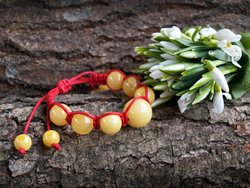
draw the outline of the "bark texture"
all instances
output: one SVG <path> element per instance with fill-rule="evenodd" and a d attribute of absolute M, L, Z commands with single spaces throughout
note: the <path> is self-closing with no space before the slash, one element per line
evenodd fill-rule
<path fill-rule="evenodd" d="M 184 114 L 180 114 L 175 101 L 154 110 L 154 116 L 149 126 L 142 129 L 124 128 L 117 135 L 110 137 L 98 131 L 94 131 L 87 136 L 78 136 L 67 127 L 61 128 L 54 127 L 61 135 L 61 142 L 62 150 L 58 152 L 47 149 L 43 146 L 41 138 L 45 129 L 45 105 L 41 106 L 33 121 L 29 132 L 33 140 L 33 147 L 26 155 L 22 156 L 17 153 L 13 147 L 12 143 L 16 135 L 21 132 L 30 112 L 38 98 L 51 88 L 59 79 L 72 76 L 80 72 L 88 70 L 102 71 L 118 67 L 128 73 L 143 61 L 142 57 L 137 57 L 134 51 L 134 46 L 148 44 L 152 32 L 157 32 L 160 27 L 175 25 L 182 27 L 196 25 L 210 25 L 216 28 L 226 27 L 239 31 L 250 31 L 250 0 L 206 0 L 202 1 L 190 0 L 151 0 L 147 1 L 133 0 L 122 1 L 112 0 L 46 0 L 32 1 L 0 0 L 0 140 L 0 187 L 250 187 L 250 105 L 250 93 L 246 94 L 242 99 L 226 103 L 225 113 L 218 115 L 214 114 L 208 109 L 212 107 L 209 102 L 198 105 Z M 114 94 L 107 92 L 90 95 L 90 91 L 85 87 L 79 87 L 73 93 L 58 97 L 58 101 L 66 103 L 74 110 L 85 110 L 97 114 L 112 110 L 117 111 L 122 110 L 127 98 L 118 93 Z"/>

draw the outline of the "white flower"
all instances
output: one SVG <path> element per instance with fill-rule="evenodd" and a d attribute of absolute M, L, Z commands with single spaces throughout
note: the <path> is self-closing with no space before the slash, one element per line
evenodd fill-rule
<path fill-rule="evenodd" d="M 162 47 L 163 47 L 168 50 L 172 51 L 176 51 L 180 49 L 180 47 L 175 44 L 171 42 L 161 41 L 160 43 Z"/>
<path fill-rule="evenodd" d="M 179 100 L 177 101 L 179 108 L 180 112 L 182 113 L 188 109 L 188 106 L 191 102 L 192 104 L 193 99 L 194 99 L 196 94 L 192 92 L 193 93 L 188 92 L 184 94 L 179 98 Z"/>
<path fill-rule="evenodd" d="M 219 41 L 218 46 L 219 47 L 227 54 L 232 57 L 232 63 L 236 66 L 240 68 L 241 68 L 241 65 L 236 61 L 239 61 L 240 60 L 242 55 L 242 51 L 240 47 L 236 45 L 231 45 L 231 43 L 225 40 L 221 40 L 223 41 Z"/>
<path fill-rule="evenodd" d="M 154 79 L 158 79 L 162 78 L 165 74 L 159 70 L 156 70 L 154 71 L 148 75 Z"/>
<path fill-rule="evenodd" d="M 223 29 L 219 30 L 216 34 L 215 32 L 214 37 L 220 41 L 225 40 L 231 42 L 236 42 L 240 40 L 241 39 L 241 35 L 238 35 L 232 32 L 231 30 L 227 29 Z"/>
<path fill-rule="evenodd" d="M 216 83 L 226 92 L 229 92 L 229 87 L 225 77 L 221 71 L 217 68 L 215 67 L 214 69 L 210 71 L 211 74 Z"/>
<path fill-rule="evenodd" d="M 214 35 L 215 38 L 219 40 L 218 45 L 219 49 L 220 48 L 227 54 L 232 57 L 232 63 L 236 66 L 240 68 L 241 68 L 241 65 L 236 61 L 240 60 L 240 59 L 242 55 L 242 51 L 240 47 L 236 45 L 233 45 L 230 43 L 240 41 L 241 37 L 241 35 L 238 35 L 232 32 L 231 30 L 227 29 L 223 29 L 221 30 L 220 30 L 215 34 Z"/>
<path fill-rule="evenodd" d="M 162 27 L 161 32 L 171 39 L 177 39 L 181 37 L 181 32 L 180 28 L 179 28 L 175 26 L 174 26 L 170 28 L 163 28 Z"/>
<path fill-rule="evenodd" d="M 207 37 L 208 37 L 213 35 L 216 34 L 217 31 L 211 27 L 205 27 L 207 28 L 202 28 L 199 33 L 200 33 L 201 37 L 204 37 L 202 38 Z"/>
<path fill-rule="evenodd" d="M 211 110 L 215 113 L 222 113 L 224 109 L 224 104 L 223 95 L 229 100 L 233 99 L 232 98 L 230 94 L 228 93 L 222 93 L 221 91 L 219 92 L 215 92 L 213 99 L 213 104 L 214 108 Z"/>

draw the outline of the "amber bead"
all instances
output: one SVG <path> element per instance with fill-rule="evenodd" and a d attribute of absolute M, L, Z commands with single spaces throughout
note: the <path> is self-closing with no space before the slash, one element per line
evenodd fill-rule
<path fill-rule="evenodd" d="M 121 127 L 122 127 L 122 123 L 121 119 L 119 115 L 107 115 L 103 117 L 100 120 L 100 129 L 105 133 L 109 135 L 112 135 L 120 131 Z"/>
<path fill-rule="evenodd" d="M 130 97 L 134 97 L 135 90 L 139 87 L 140 83 L 138 78 L 135 76 L 128 76 L 123 82 L 123 83 L 122 87 L 125 94 Z"/>
<path fill-rule="evenodd" d="M 30 137 L 31 136 L 29 136 L 25 134 L 21 134 L 17 136 L 14 141 L 14 145 L 17 150 L 21 149 L 22 148 L 26 151 L 30 149 L 32 145 L 32 141 Z"/>
<path fill-rule="evenodd" d="M 135 92 L 134 97 L 144 96 L 147 97 L 147 100 L 148 98 L 150 104 L 151 104 L 153 103 L 155 99 L 155 95 L 154 91 L 150 88 L 146 86 L 142 86 L 138 88 Z M 146 96 L 146 88 L 148 91 L 148 95 Z"/>
<path fill-rule="evenodd" d="M 71 124 L 73 131 L 81 135 L 85 135 L 90 133 L 93 129 L 94 128 L 93 123 L 93 119 L 85 115 L 81 114 L 75 114 L 72 119 Z"/>
<path fill-rule="evenodd" d="M 134 100 L 136 100 L 128 110 L 128 111 L 126 114 L 129 120 L 128 123 L 131 126 L 137 128 L 146 126 L 150 121 L 152 117 L 152 109 L 150 105 L 146 100 L 142 99 L 131 99 L 131 100 L 127 102 L 124 108 L 124 112 L 126 110 L 130 103 Z"/>
<path fill-rule="evenodd" d="M 119 71 L 115 71 L 117 70 L 110 72 L 107 77 L 106 82 L 108 87 L 112 90 L 118 90 L 122 89 L 123 79 L 124 81 L 125 75 L 123 72 Z"/>
<path fill-rule="evenodd" d="M 58 105 L 54 105 L 50 110 L 49 115 L 50 115 L 50 119 L 55 125 L 59 126 L 63 126 L 68 124 L 66 120 L 67 116 L 67 113 L 59 106 Z M 67 105 L 63 104 L 62 105 L 70 112 L 71 112 L 70 108 Z"/>
<path fill-rule="evenodd" d="M 43 136 L 43 141 L 44 145 L 46 145 L 48 147 L 52 147 L 52 144 L 58 144 L 60 141 L 60 136 L 56 131 L 52 130 L 49 130 L 45 132 Z"/>

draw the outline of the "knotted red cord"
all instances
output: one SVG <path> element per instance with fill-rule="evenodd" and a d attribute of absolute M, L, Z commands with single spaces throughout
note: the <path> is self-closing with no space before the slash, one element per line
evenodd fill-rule
<path fill-rule="evenodd" d="M 40 98 L 34 107 L 25 125 L 23 133 L 26 134 L 32 120 L 38 108 L 41 104 L 42 102 L 46 100 L 48 105 L 47 112 L 47 126 L 48 130 L 50 130 L 49 111 L 49 109 L 53 106 L 55 97 L 59 94 L 64 94 L 70 91 L 71 90 L 73 85 L 84 84 L 82 83 L 87 83 L 93 87 L 99 84 L 103 84 L 107 82 L 106 81 L 107 74 L 103 74 L 90 71 L 86 72 L 84 72 L 76 76 L 69 79 L 65 79 L 61 80 L 58 82 L 56 87 L 50 90 L 47 94 Z M 60 106 L 67 114 L 69 113 L 66 108 L 58 103 L 57 105 L 61 105 Z M 85 77 L 83 76 L 87 75 L 90 77 Z"/>
<path fill-rule="evenodd" d="M 123 127 L 124 126 L 126 126 L 129 120 L 127 116 L 127 113 L 131 107 L 137 100 L 142 99 L 147 100 L 145 101 L 149 102 L 148 97 L 148 87 L 140 84 L 140 86 L 144 86 L 145 90 L 145 96 L 137 97 L 133 99 L 127 107 L 124 112 L 107 112 L 99 116 L 95 116 L 87 112 L 72 112 L 68 111 L 68 109 L 60 103 L 58 103 L 54 101 L 55 97 L 59 94 L 65 94 L 69 92 L 72 88 L 72 86 L 85 83 L 89 84 L 92 88 L 95 88 L 95 86 L 100 85 L 105 85 L 108 74 L 112 72 L 113 71 L 111 71 L 107 73 L 98 73 L 91 71 L 87 71 L 89 72 L 84 72 L 76 76 L 69 79 L 63 79 L 58 82 L 55 88 L 51 89 L 47 94 L 40 98 L 34 107 L 25 125 L 23 133 L 27 134 L 28 129 L 33 118 L 38 108 L 42 103 L 42 102 L 46 100 L 48 106 L 47 108 L 46 115 L 47 129 L 49 130 L 51 129 L 50 124 L 49 111 L 54 105 L 58 105 L 60 108 L 64 110 L 67 115 L 66 121 L 70 124 L 71 124 L 72 118 L 74 114 L 82 114 L 87 116 L 93 119 L 95 129 L 99 129 L 99 120 L 103 117 L 109 115 L 117 115 L 121 117 Z M 60 150 L 60 145 L 55 143 L 51 145 L 54 149 L 59 150 Z M 25 150 L 22 148 L 18 151 L 23 154 L 25 153 Z M 137 76 L 138 82 L 139 80 Z M 115 70 L 118 71 L 120 70 Z M 84 77 L 87 76 L 89 77 Z"/>

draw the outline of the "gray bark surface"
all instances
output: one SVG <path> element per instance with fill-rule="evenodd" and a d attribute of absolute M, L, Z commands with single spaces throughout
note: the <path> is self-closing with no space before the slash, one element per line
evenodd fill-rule
<path fill-rule="evenodd" d="M 182 27 L 208 24 L 216 28 L 226 27 L 238 32 L 250 31 L 250 0 L 215 0 L 211 1 L 179 0 L 151 0 L 147 1 L 133 0 L 122 1 L 94 0 L 66 0 L 14 1 L 0 0 L 0 126 L 0 187 L 250 187 L 250 92 L 239 100 L 226 102 L 225 113 L 217 115 L 210 111 L 211 107 L 210 100 L 198 105 L 183 114 L 179 113 L 175 100 L 155 109 L 153 119 L 147 127 L 140 129 L 134 129 L 130 127 L 123 128 L 117 135 L 111 136 L 104 135 L 101 131 L 94 131 L 86 136 L 79 136 L 72 132 L 70 127 L 52 127 L 60 133 L 62 150 L 58 152 L 44 147 L 42 143 L 42 136 L 45 130 L 45 103 L 40 107 L 31 125 L 29 133 L 33 141 L 33 148 L 25 155 L 20 155 L 13 147 L 13 141 L 16 135 L 20 134 L 31 110 L 38 99 L 57 83 L 59 79 L 70 77 L 83 71 L 92 70 L 100 72 L 114 68 L 118 68 L 128 73 L 145 60 L 134 53 L 134 47 L 150 43 L 151 32 L 157 32 L 160 28 L 175 25 Z M 72 93 L 58 97 L 58 101 L 68 104 L 74 110 L 84 110 L 97 114 L 108 111 L 121 111 L 127 99 L 123 94 L 107 92 L 101 93 L 91 92 L 86 86 L 76 87 Z"/>

